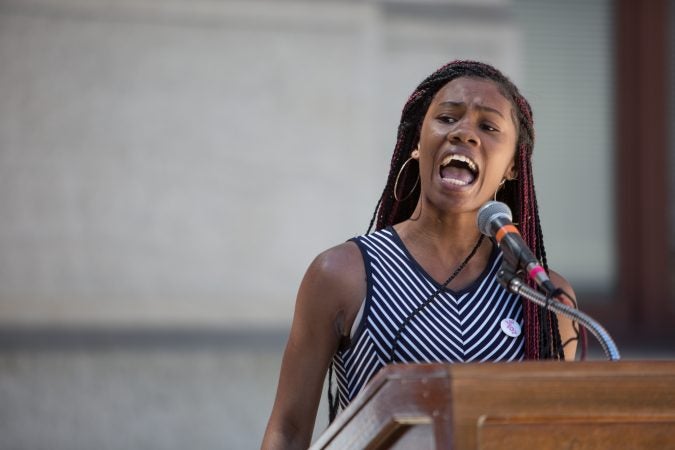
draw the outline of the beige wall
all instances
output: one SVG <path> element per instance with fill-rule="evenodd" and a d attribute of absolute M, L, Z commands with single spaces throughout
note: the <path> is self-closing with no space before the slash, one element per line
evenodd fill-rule
<path fill-rule="evenodd" d="M 511 22 L 490 16 L 471 18 L 484 34 L 476 40 L 460 25 L 447 32 L 447 22 L 427 15 L 405 19 L 400 13 L 376 2 L 91 2 L 36 0 L 0 3 L 0 92 L 1 219 L 0 228 L 0 316 L 5 323 L 50 324 L 196 324 L 285 323 L 290 317 L 295 291 L 304 270 L 316 253 L 365 230 L 384 179 L 401 105 L 419 80 L 449 58 L 473 56 L 518 72 L 516 34 Z M 445 20 L 461 22 L 450 10 Z"/>
<path fill-rule="evenodd" d="M 543 148 L 537 148 L 537 177 L 543 202 L 564 205 L 564 209 L 542 208 L 552 266 L 573 280 L 607 282 L 611 269 L 604 218 L 565 220 L 596 208 L 610 189 L 601 183 L 599 194 L 587 194 L 586 175 L 606 163 L 606 159 L 585 159 L 584 134 L 570 145 L 566 131 L 557 131 L 560 102 L 587 95 L 557 86 L 550 76 L 567 77 L 554 66 L 542 71 L 548 34 L 521 25 L 512 1 L 398 2 L 184 1 L 25 0 L 0 3 L 0 324 L 57 325 L 223 325 L 286 326 L 290 319 L 295 292 L 307 264 L 319 251 L 365 231 L 385 179 L 401 106 L 418 82 L 442 63 L 455 58 L 477 58 L 497 65 L 532 93 Z M 576 249 L 592 245 L 593 252 L 580 268 Z M 534 63 L 529 52 L 531 31 L 539 34 Z M 546 81 L 553 98 L 535 89 Z M 561 156 L 560 148 L 574 156 Z"/>
<path fill-rule="evenodd" d="M 534 106 L 538 140 L 535 169 L 550 264 L 576 285 L 611 286 L 611 181 L 609 23 L 607 0 L 366 0 L 362 1 L 94 0 L 0 0 L 0 406 L 0 447 L 58 450 L 121 449 L 257 449 L 273 402 L 280 359 L 297 285 L 308 263 L 319 251 L 365 231 L 386 175 L 401 107 L 418 82 L 442 63 L 455 58 L 478 58 L 494 64 L 512 76 Z M 316 433 L 326 425 L 326 406 L 320 405 Z M 9 327 L 29 324 L 25 332 Z"/>

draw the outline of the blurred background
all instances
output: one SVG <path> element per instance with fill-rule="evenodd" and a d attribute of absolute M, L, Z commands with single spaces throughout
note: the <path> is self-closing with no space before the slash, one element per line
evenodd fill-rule
<path fill-rule="evenodd" d="M 365 232 L 386 178 L 401 108 L 419 81 L 451 59 L 478 59 L 499 67 L 514 80 L 534 107 L 536 131 L 535 177 L 550 267 L 571 280 L 582 308 L 605 325 L 629 359 L 675 359 L 675 147 L 672 143 L 675 1 L 671 0 L 486 0 L 240 1 L 218 0 L 0 0 L 0 449 L 257 449 L 273 402 L 281 356 L 292 317 L 295 293 L 306 267 L 318 252 Z M 320 406 L 317 434 L 326 426 L 326 407 Z M 592 341 L 590 359 L 604 358 Z"/>

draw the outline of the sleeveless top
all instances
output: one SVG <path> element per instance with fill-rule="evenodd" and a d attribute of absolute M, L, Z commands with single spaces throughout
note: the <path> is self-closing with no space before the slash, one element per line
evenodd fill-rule
<path fill-rule="evenodd" d="M 524 359 L 523 314 L 521 297 L 511 293 L 501 286 L 495 277 L 503 259 L 501 251 L 495 246 L 484 271 L 471 285 L 457 292 L 445 288 L 404 326 L 396 342 L 393 363 L 511 361 Z M 338 350 L 333 359 L 338 389 L 338 398 L 342 408 L 352 401 L 364 386 L 385 364 L 389 363 L 395 336 L 406 319 L 440 287 L 424 270 L 410 254 L 394 229 L 390 227 L 370 234 L 352 239 L 358 246 L 363 256 L 367 282 L 367 293 L 362 309 L 360 322 L 354 325 L 352 338 Z"/>

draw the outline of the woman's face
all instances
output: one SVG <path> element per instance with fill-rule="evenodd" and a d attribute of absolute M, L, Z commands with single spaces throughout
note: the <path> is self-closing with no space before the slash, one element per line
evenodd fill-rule
<path fill-rule="evenodd" d="M 421 187 L 420 201 L 427 201 L 444 211 L 451 210 L 473 211 L 492 198 L 502 179 L 515 177 L 514 160 L 517 138 L 517 132 L 511 102 L 502 95 L 494 82 L 484 79 L 463 77 L 450 81 L 436 93 L 424 118 L 420 135 L 419 152 L 414 151 L 412 157 L 419 160 Z"/>

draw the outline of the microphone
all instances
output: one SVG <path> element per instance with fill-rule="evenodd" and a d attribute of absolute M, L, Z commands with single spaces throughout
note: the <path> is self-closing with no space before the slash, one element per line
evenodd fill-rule
<path fill-rule="evenodd" d="M 477 219 L 478 228 L 483 234 L 495 239 L 504 254 L 507 261 L 517 270 L 523 269 L 528 275 L 542 290 L 549 295 L 556 291 L 556 287 L 551 282 L 545 270 L 523 240 L 518 230 L 512 223 L 512 214 L 510 208 L 504 203 L 496 201 L 488 201 L 478 210 Z"/>

